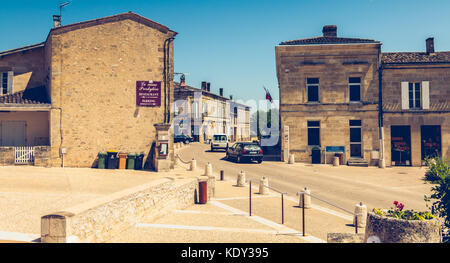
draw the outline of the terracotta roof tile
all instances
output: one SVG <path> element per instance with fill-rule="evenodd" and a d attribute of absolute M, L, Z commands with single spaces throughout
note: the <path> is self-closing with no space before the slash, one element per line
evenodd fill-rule
<path fill-rule="evenodd" d="M 394 64 L 417 63 L 450 63 L 450 52 L 448 51 L 446 52 L 436 52 L 432 53 L 420 52 L 392 52 L 382 53 L 382 64 Z"/>
<path fill-rule="evenodd" d="M 281 42 L 280 45 L 303 45 L 324 44 L 351 44 L 376 43 L 380 43 L 380 42 L 370 39 L 351 38 L 333 37 L 329 37 L 321 36 L 319 37 L 302 39 L 287 41 Z"/>

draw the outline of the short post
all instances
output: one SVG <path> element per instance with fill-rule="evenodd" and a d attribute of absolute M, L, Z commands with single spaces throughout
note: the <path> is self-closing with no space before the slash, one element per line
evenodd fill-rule
<path fill-rule="evenodd" d="M 300 195 L 299 206 L 304 207 L 307 209 L 308 209 L 312 207 L 311 202 L 310 190 L 309 190 L 305 187 L 302 193 L 305 193 Z"/>
<path fill-rule="evenodd" d="M 358 234 L 358 218 L 356 214 L 355 217 L 355 234 Z"/>
<path fill-rule="evenodd" d="M 282 224 L 284 224 L 284 193 L 281 193 L 281 198 L 282 212 Z"/>
<path fill-rule="evenodd" d="M 238 175 L 237 180 L 237 185 L 238 187 L 242 187 L 245 186 L 245 172 L 241 171 Z"/>
<path fill-rule="evenodd" d="M 354 216 L 354 225 L 357 225 L 357 227 L 365 227 L 367 218 L 367 208 L 365 204 L 364 206 L 362 202 L 359 202 L 361 203 L 355 205 Z"/>
<path fill-rule="evenodd" d="M 302 235 L 305 236 L 306 236 L 305 231 L 305 193 L 302 193 Z"/>
<path fill-rule="evenodd" d="M 260 180 L 259 190 L 259 194 L 264 195 L 270 194 L 269 193 L 269 188 L 268 190 L 269 184 L 269 182 L 267 177 L 262 177 Z"/>
<path fill-rule="evenodd" d="M 208 163 L 205 168 L 205 176 L 212 176 L 212 164 L 208 162 Z"/>
<path fill-rule="evenodd" d="M 224 181 L 224 170 L 221 170 L 220 173 L 220 180 L 223 181 Z"/>
<path fill-rule="evenodd" d="M 192 159 L 191 163 L 190 161 L 190 169 L 188 170 L 192 171 L 196 171 L 195 170 L 197 166 L 197 163 L 195 159 Z"/>
<path fill-rule="evenodd" d="M 295 164 L 295 156 L 292 154 L 290 154 L 289 157 L 288 164 Z"/>
<path fill-rule="evenodd" d="M 251 201 L 252 193 L 252 188 L 251 183 L 252 185 L 251 179 L 249 182 L 249 216 L 252 216 L 252 199 Z"/>

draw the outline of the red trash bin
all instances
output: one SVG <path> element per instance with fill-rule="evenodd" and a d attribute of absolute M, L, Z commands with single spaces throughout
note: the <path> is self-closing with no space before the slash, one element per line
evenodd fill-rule
<path fill-rule="evenodd" d="M 206 204 L 207 202 L 207 181 L 203 181 L 199 182 L 199 204 Z"/>

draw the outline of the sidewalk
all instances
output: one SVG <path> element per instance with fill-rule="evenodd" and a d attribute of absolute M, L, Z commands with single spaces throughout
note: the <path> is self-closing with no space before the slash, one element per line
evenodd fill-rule
<path fill-rule="evenodd" d="M 306 236 L 302 236 L 301 210 L 298 206 L 298 198 L 291 196 L 284 196 L 284 224 L 282 224 L 281 209 L 281 196 L 273 191 L 268 195 L 259 195 L 256 182 L 252 187 L 252 216 L 249 216 L 249 186 L 237 187 L 230 177 L 228 181 L 216 181 L 215 198 L 212 198 L 206 205 L 193 205 L 187 209 L 174 211 L 170 214 L 153 221 L 142 220 L 139 224 L 109 241 L 113 243 L 241 243 L 326 243 L 327 233 L 354 233 L 355 229 L 352 224 L 353 218 L 349 215 L 345 215 L 314 204 L 312 209 L 306 209 Z M 364 229 L 359 229 L 359 233 L 363 233 Z"/>

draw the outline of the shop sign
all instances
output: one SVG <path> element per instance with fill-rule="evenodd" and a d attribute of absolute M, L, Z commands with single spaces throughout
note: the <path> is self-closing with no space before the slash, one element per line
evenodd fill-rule
<path fill-rule="evenodd" d="M 161 82 L 149 81 L 137 81 L 136 84 L 136 106 L 151 107 L 160 107 L 161 105 Z"/>

